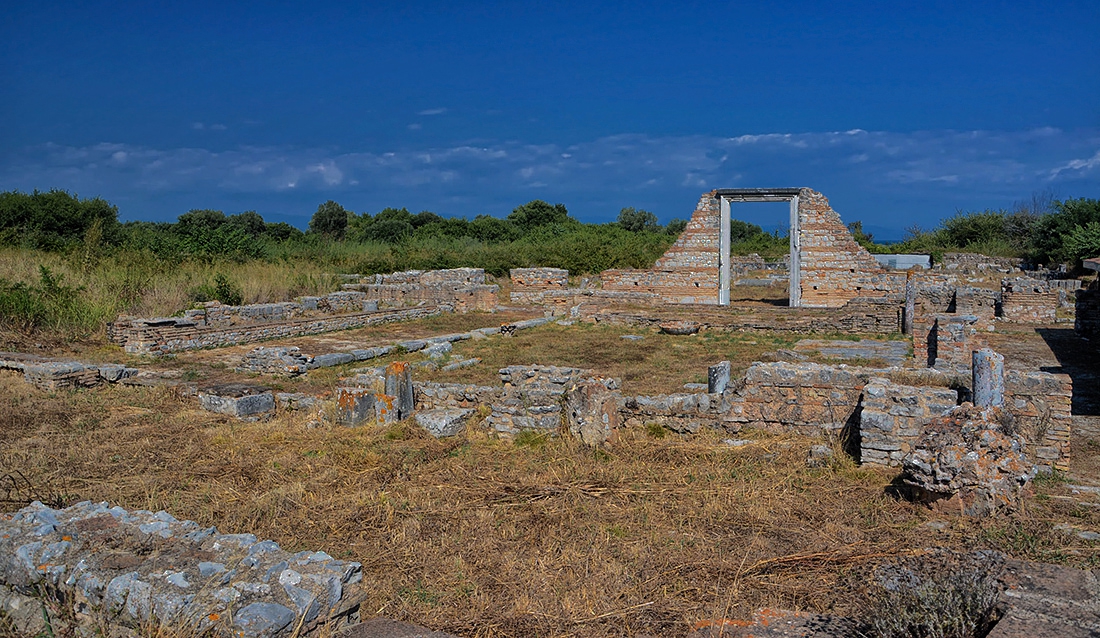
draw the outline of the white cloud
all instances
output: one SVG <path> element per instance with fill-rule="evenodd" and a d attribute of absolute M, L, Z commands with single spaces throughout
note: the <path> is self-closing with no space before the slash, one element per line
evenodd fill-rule
<path fill-rule="evenodd" d="M 1093 156 L 1087 159 L 1074 159 L 1054 169 L 1050 173 L 1050 178 L 1054 179 L 1060 176 L 1064 172 L 1077 171 L 1081 172 L 1090 171 L 1100 165 L 1100 149 Z"/>
<path fill-rule="evenodd" d="M 624 133 L 566 145 L 481 140 L 452 146 L 346 150 L 248 146 L 225 150 L 198 148 L 160 148 L 114 143 L 73 146 L 51 143 L 0 156 L 0 190 L 64 188 L 82 193 L 154 199 L 164 193 L 244 194 L 315 193 L 334 198 L 341 193 L 384 194 L 398 203 L 413 194 L 436 201 L 463 201 L 476 212 L 495 212 L 478 207 L 480 202 L 522 197 L 537 189 L 540 197 L 557 201 L 632 199 L 639 196 L 683 199 L 688 213 L 699 191 L 728 186 L 810 186 L 828 194 L 836 190 L 865 194 L 870 210 L 883 198 L 959 201 L 964 197 L 985 201 L 997 196 L 1009 202 L 1063 182 L 1100 191 L 1100 130 L 1066 131 L 1048 128 L 1019 131 L 923 131 L 903 133 L 859 130 L 811 133 L 773 133 L 733 136 L 656 136 Z"/>
<path fill-rule="evenodd" d="M 440 115 L 446 113 L 448 109 L 440 107 L 441 108 L 434 108 L 422 110 L 418 112 L 418 115 L 425 116 L 429 116 Z"/>

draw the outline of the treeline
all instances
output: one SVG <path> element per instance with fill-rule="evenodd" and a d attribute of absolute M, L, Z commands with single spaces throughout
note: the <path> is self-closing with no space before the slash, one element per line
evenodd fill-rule
<path fill-rule="evenodd" d="M 26 194 L 16 191 L 0 193 L 0 244 L 51 251 L 133 251 L 168 260 L 207 259 L 236 261 L 306 259 L 320 260 L 342 270 L 370 273 L 409 269 L 463 266 L 481 267 L 500 276 L 513 267 L 542 265 L 566 268 L 573 272 L 594 272 L 613 267 L 647 267 L 664 252 L 687 223 L 681 219 L 661 227 L 652 212 L 623 208 L 616 223 L 587 225 L 571 217 L 564 205 L 535 200 L 515 208 L 505 219 L 481 214 L 472 220 L 459 217 L 448 218 L 426 210 L 412 215 L 406 208 L 387 208 L 375 214 L 351 212 L 332 200 L 321 204 L 313 215 L 306 233 L 285 222 L 267 222 L 255 211 L 229 215 L 217 210 L 190 210 L 172 223 L 139 221 L 119 223 L 116 207 L 101 199 L 81 199 L 59 190 Z"/>
<path fill-rule="evenodd" d="M 1100 200 L 1080 198 L 1061 201 L 1051 200 L 1041 208 L 1022 206 L 1013 211 L 989 210 L 978 212 L 962 212 L 942 221 L 938 228 L 927 230 L 916 227 L 909 229 L 903 242 L 890 246 L 888 252 L 925 253 L 937 258 L 945 252 L 972 252 L 996 256 L 1022 257 L 1034 264 L 1066 264 L 1071 267 L 1079 267 L 1082 259 L 1100 256 Z"/>

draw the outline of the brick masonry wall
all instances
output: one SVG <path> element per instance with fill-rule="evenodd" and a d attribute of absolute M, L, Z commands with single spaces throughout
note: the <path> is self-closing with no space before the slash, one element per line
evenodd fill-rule
<path fill-rule="evenodd" d="M 1014 429 L 1026 439 L 1029 445 L 1028 453 L 1041 468 L 1065 471 L 1069 470 L 1070 452 L 1072 389 L 1072 380 L 1068 375 L 1039 372 L 1026 373 L 1008 369 L 1005 375 L 1005 409 L 1014 417 Z"/>
<path fill-rule="evenodd" d="M 764 308 L 733 312 L 706 305 L 691 306 L 683 309 L 683 316 L 689 316 L 703 327 L 712 330 L 763 330 L 783 332 L 806 333 L 829 331 L 853 334 L 883 334 L 900 332 L 900 308 L 895 304 L 879 300 L 853 300 L 842 309 L 803 309 L 784 307 Z M 589 312 L 589 306 L 583 305 L 579 316 L 589 317 L 596 322 L 618 325 L 656 326 L 668 318 L 655 311 L 651 314 L 641 311 L 624 311 L 592 306 L 595 312 Z"/>
<path fill-rule="evenodd" d="M 802 305 L 808 307 L 839 308 L 855 298 L 898 297 L 904 289 L 905 274 L 887 271 L 864 249 L 856 243 L 836 212 L 831 209 L 826 198 L 818 192 L 804 187 L 798 197 Z M 648 270 L 614 270 L 601 273 L 605 290 L 633 290 L 656 294 L 668 303 L 717 304 L 720 260 L 720 200 L 712 190 L 703 194 L 685 230 L 670 249 Z M 731 258 L 731 272 L 757 265 L 757 259 Z"/>
<path fill-rule="evenodd" d="M 861 246 L 856 242 L 839 216 L 830 206 L 825 195 L 804 187 L 798 197 L 801 287 L 802 306 L 838 308 L 857 297 L 882 297 L 899 295 L 904 291 L 905 273 L 887 271 Z"/>
<path fill-rule="evenodd" d="M 1050 286 L 1047 281 L 1027 278 L 1004 279 L 1001 286 L 1002 302 L 1002 313 L 1001 320 L 1014 323 L 1053 323 L 1056 319 L 1056 313 L 1060 300 L 1059 288 Z"/>
<path fill-rule="evenodd" d="M 656 261 L 653 269 L 645 270 L 620 269 L 604 271 L 601 275 L 604 290 L 643 293 L 659 296 L 665 303 L 692 304 L 717 304 L 718 296 L 720 249 L 719 240 L 720 218 L 720 202 L 713 190 L 702 195 L 684 231 L 664 255 Z"/>

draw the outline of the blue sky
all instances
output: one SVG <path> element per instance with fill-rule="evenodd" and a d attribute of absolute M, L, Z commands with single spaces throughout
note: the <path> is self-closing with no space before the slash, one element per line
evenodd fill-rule
<path fill-rule="evenodd" d="M 911 225 L 929 227 L 958 210 L 1008 207 L 1041 191 L 1067 198 L 1100 195 L 1100 3 L 1052 2 L 773 2 L 761 3 L 648 2 L 140 3 L 21 3 L 6 9 L 0 42 L 0 190 L 62 189 L 115 202 L 123 219 L 171 220 L 188 209 L 255 210 L 268 219 L 304 225 L 319 203 L 330 198 L 359 213 L 394 206 L 453 215 L 505 215 L 516 205 L 536 198 L 562 203 L 582 221 L 611 222 L 623 205 L 652 210 L 664 221 L 689 216 L 701 191 L 723 187 L 809 186 L 826 194 L 845 221 L 860 220 L 880 237 L 897 238 Z M 773 226 L 775 210 L 746 207 L 742 218 Z"/>

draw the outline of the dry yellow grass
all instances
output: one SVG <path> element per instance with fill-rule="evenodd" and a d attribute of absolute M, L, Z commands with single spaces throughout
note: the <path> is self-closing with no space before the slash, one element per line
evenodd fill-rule
<path fill-rule="evenodd" d="M 244 423 L 203 412 L 166 389 L 119 387 L 51 394 L 36 390 L 13 375 L 0 374 L 0 466 L 6 472 L 19 470 L 39 493 L 67 500 L 105 500 L 130 508 L 160 509 L 230 532 L 251 532 L 294 550 L 312 548 L 364 563 L 364 616 L 385 615 L 468 636 L 563 636 L 684 635 L 693 622 L 712 617 L 746 617 L 759 606 L 846 612 L 872 563 L 932 545 L 961 548 L 992 546 L 1018 553 L 1081 562 L 1096 557 L 1096 549 L 1072 553 L 1049 522 L 1062 515 L 1058 500 L 1036 500 L 1025 518 L 979 522 L 945 518 L 931 528 L 932 512 L 889 497 L 884 490 L 895 472 L 857 468 L 841 457 L 825 468 L 806 468 L 806 453 L 813 440 L 757 432 L 740 434 L 755 443 L 732 449 L 718 432 L 655 439 L 630 429 L 605 450 L 592 451 L 566 438 L 524 436 L 517 442 L 499 441 L 476 427 L 452 440 L 433 440 L 411 424 L 364 428 L 305 427 L 306 415 L 282 414 L 267 423 Z M 1100 530 L 1100 518 L 1089 512 L 1077 519 L 1083 526 Z"/>

